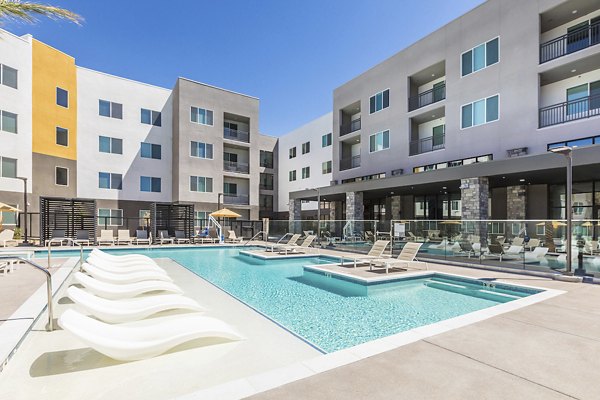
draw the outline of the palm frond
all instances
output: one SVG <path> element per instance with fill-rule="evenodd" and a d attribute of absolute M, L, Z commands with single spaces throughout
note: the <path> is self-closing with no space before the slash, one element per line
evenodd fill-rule
<path fill-rule="evenodd" d="M 4 19 L 19 20 L 31 23 L 37 20 L 36 16 L 44 16 L 53 19 L 64 19 L 79 25 L 84 20 L 81 16 L 69 10 L 49 5 L 29 2 L 22 2 L 18 0 L 0 0 L 0 20 Z"/>

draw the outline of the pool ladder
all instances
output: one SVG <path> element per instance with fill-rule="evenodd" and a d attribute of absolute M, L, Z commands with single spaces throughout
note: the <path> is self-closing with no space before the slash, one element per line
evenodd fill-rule
<path fill-rule="evenodd" d="M 268 233 L 265 231 L 260 231 L 242 245 L 245 246 L 246 246 L 257 237 L 260 235 Z"/>

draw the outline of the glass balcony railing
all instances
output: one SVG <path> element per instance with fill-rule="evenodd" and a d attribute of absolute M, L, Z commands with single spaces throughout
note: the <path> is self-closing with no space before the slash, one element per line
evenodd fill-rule
<path fill-rule="evenodd" d="M 249 196 L 247 195 L 242 195 L 226 194 L 224 195 L 223 196 L 223 204 L 240 205 L 248 205 L 249 203 Z"/>
<path fill-rule="evenodd" d="M 410 156 L 429 152 L 436 150 L 445 149 L 445 135 L 437 135 L 413 141 L 410 142 Z"/>
<path fill-rule="evenodd" d="M 249 172 L 249 165 L 248 163 L 244 163 L 228 161 L 224 161 L 224 171 L 234 172 L 239 173 L 248 174 Z"/>
<path fill-rule="evenodd" d="M 356 155 L 358 156 L 354 156 L 340 159 L 340 170 L 346 170 L 354 168 L 360 167 L 360 163 L 361 159 L 360 155 Z"/>
<path fill-rule="evenodd" d="M 600 115 L 600 94 L 597 94 L 579 99 L 561 103 L 542 108 L 539 111 L 539 127 L 541 128 L 566 123 L 572 121 L 589 118 Z"/>
<path fill-rule="evenodd" d="M 340 127 L 340 136 L 346 135 L 359 130 L 361 129 L 361 118 L 358 118 L 346 124 L 342 124 Z"/>
<path fill-rule="evenodd" d="M 564 35 L 544 43 L 540 45 L 540 64 L 553 60 L 578 51 L 582 50 L 600 43 L 600 22 L 596 22 L 580 29 L 575 30 Z"/>
<path fill-rule="evenodd" d="M 224 128 L 224 138 L 226 139 L 249 143 L 249 133 L 244 131 L 232 129 L 230 128 Z"/>
<path fill-rule="evenodd" d="M 430 90 L 421 93 L 415 96 L 409 97 L 409 112 L 426 106 L 443 100 L 446 98 L 446 89 L 445 84 L 437 86 Z"/>

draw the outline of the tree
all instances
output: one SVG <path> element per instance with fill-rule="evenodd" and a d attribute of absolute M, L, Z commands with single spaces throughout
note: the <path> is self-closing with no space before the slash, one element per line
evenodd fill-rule
<path fill-rule="evenodd" d="M 23 2 L 19 0 L 0 0 L 0 23 L 4 20 L 14 20 L 32 23 L 36 21 L 38 16 L 44 16 L 53 19 L 63 19 L 79 25 L 83 19 L 80 15 L 65 9 L 49 5 L 30 2 Z"/>

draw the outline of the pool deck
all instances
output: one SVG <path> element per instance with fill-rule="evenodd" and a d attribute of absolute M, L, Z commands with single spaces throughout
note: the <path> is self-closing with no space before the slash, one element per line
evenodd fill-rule
<path fill-rule="evenodd" d="M 546 278 L 428 263 L 431 271 L 550 289 L 566 292 L 534 304 L 452 329 L 414 338 L 404 344 L 389 338 L 350 349 L 346 353 L 322 355 L 304 342 L 212 285 L 168 258 L 158 261 L 181 288 L 207 309 L 207 315 L 221 318 L 236 328 L 246 339 L 238 342 L 199 340 L 149 360 L 125 363 L 113 361 L 90 349 L 60 328 L 50 333 L 44 331 L 44 313 L 0 375 L 0 399 L 102 399 L 106 398 L 157 399 L 231 399 L 249 397 L 256 399 L 306 398 L 316 399 L 379 399 L 402 398 L 445 399 L 600 399 L 600 386 L 596 383 L 600 367 L 600 285 L 562 282 Z M 341 272 L 365 279 L 379 279 L 387 274 L 369 272 L 367 267 L 338 267 Z M 55 297 L 56 316 L 74 305 L 64 296 L 65 285 Z M 407 272 L 391 272 L 389 276 L 403 276 Z M 328 250 L 321 255 L 341 255 Z"/>

